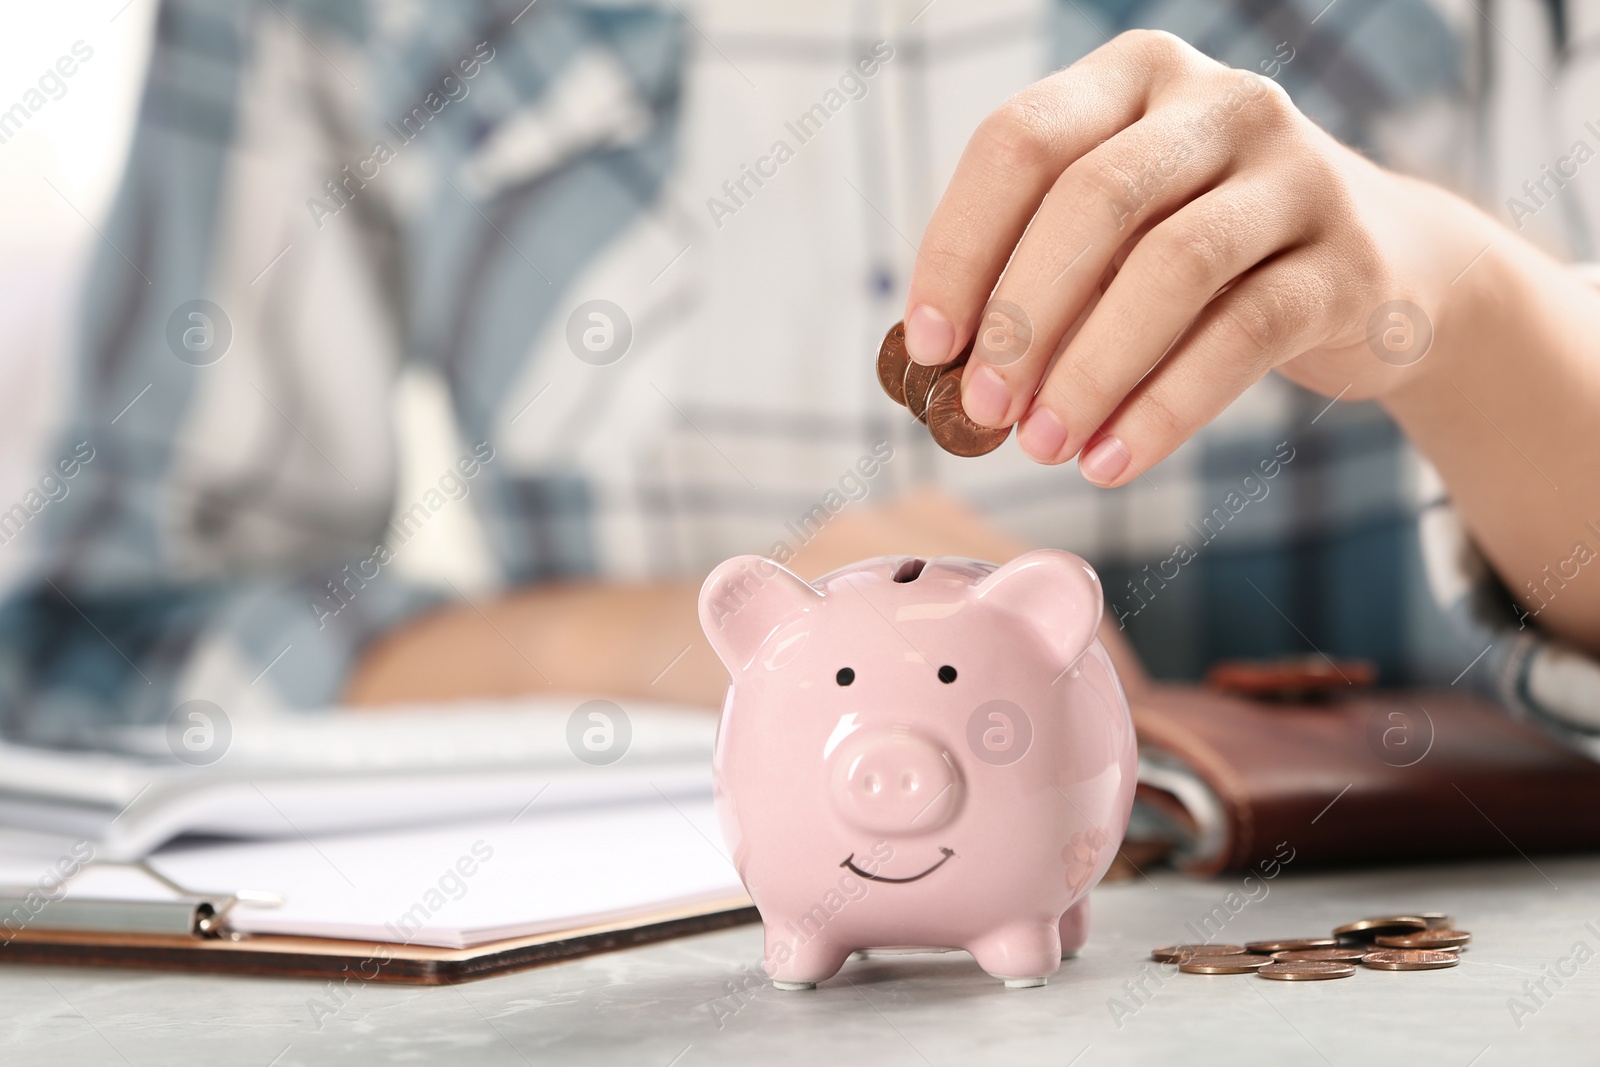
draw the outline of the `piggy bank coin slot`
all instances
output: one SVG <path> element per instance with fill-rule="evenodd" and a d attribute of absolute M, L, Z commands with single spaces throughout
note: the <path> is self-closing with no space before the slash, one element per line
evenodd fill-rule
<path fill-rule="evenodd" d="M 915 581 L 920 575 L 926 565 L 926 561 L 919 558 L 914 558 L 903 562 L 893 575 L 893 581 L 897 583 L 909 583 Z"/>

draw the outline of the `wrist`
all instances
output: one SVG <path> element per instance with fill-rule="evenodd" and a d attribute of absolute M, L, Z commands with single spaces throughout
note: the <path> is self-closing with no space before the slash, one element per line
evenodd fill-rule
<path fill-rule="evenodd" d="M 1430 285 L 1433 295 L 1424 311 L 1431 336 L 1430 346 L 1395 386 L 1377 398 L 1398 422 L 1421 409 L 1434 408 L 1443 396 L 1454 391 L 1453 381 L 1484 359 L 1504 356 L 1509 332 L 1515 332 L 1515 319 L 1530 307 L 1517 295 L 1525 284 L 1526 264 L 1521 262 L 1520 241 L 1467 202 L 1428 186 L 1433 196 L 1431 232 L 1440 236 Z"/>

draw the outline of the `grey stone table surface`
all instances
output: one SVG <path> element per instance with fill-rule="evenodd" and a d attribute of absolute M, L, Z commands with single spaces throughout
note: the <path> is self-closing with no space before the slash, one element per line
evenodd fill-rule
<path fill-rule="evenodd" d="M 1009 990 L 980 972 L 966 953 L 870 957 L 849 962 L 839 976 L 810 992 L 780 992 L 754 978 L 762 948 L 759 927 L 749 926 L 450 987 L 362 986 L 338 1005 L 318 982 L 0 965 L 0 1065 L 159 1064 L 256 1067 L 337 1064 L 628 1064 L 650 1067 L 770 1063 L 907 1065 L 1228 1063 L 1468 1065 L 1598 1063 L 1600 1054 L 1600 858 L 1533 858 L 1491 863 L 1327 873 L 1284 870 L 1274 879 L 1227 877 L 1201 882 L 1164 872 L 1094 891 L 1091 942 L 1045 988 Z M 1151 946 L 1193 940 L 1191 926 L 1209 925 L 1226 941 L 1315 933 L 1352 918 L 1407 910 L 1445 910 L 1475 936 L 1459 967 L 1438 972 L 1360 972 L 1345 980 L 1302 984 L 1171 974 L 1146 958 Z"/>

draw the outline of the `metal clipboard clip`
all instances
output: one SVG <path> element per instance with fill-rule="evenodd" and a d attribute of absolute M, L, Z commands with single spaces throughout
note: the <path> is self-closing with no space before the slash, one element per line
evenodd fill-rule
<path fill-rule="evenodd" d="M 85 897 L 44 898 L 43 905 L 36 904 L 40 891 L 34 886 L 0 886 L 0 925 L 8 928 L 12 916 L 26 916 L 21 926 L 41 929 L 163 935 L 240 939 L 244 936 L 228 930 L 227 917 L 236 905 L 276 907 L 285 903 L 280 893 L 242 888 L 231 892 L 207 892 L 194 890 L 177 883 L 142 860 L 132 861 L 95 861 L 87 866 L 135 868 L 176 895 L 173 900 L 150 900 Z"/>

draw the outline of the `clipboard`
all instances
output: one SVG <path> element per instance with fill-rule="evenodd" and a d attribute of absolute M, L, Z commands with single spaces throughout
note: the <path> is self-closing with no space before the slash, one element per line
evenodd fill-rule
<path fill-rule="evenodd" d="M 564 961 L 757 922 L 760 916 L 747 896 L 742 895 L 696 905 L 658 910 L 620 920 L 537 935 L 488 942 L 466 949 L 294 936 L 229 934 L 224 925 L 184 933 L 78 928 L 24 928 L 0 943 L 0 964 L 72 965 L 199 973 L 345 980 L 435 986 L 474 980 Z M 149 924 L 182 922 L 182 909 L 148 913 Z M 203 901 L 188 904 L 192 915 L 205 915 Z"/>
<path fill-rule="evenodd" d="M 131 862 L 92 859 L 64 880 L 41 877 L 28 884 L 35 860 L 0 867 L 12 889 L 0 884 L 0 963 L 66 964 L 436 985 L 482 977 L 756 921 L 757 914 L 728 860 L 715 845 L 711 797 L 674 801 L 664 795 L 656 803 L 553 809 L 536 818 L 299 840 L 195 842 Z M 273 891 L 204 888 L 267 884 Z"/>

